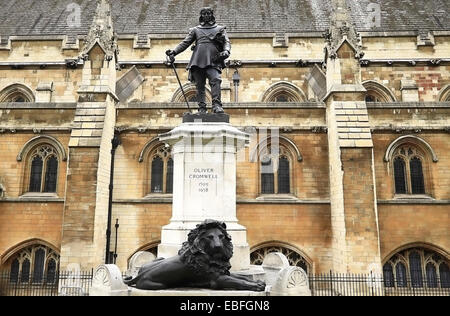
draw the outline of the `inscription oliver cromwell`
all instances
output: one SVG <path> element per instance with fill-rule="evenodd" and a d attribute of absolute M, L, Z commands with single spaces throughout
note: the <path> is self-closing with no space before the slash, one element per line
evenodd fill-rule
<path fill-rule="evenodd" d="M 194 195 L 199 194 L 217 195 L 217 183 L 219 176 L 215 168 L 191 167 L 187 172 L 187 177 L 189 181 L 190 193 Z"/>

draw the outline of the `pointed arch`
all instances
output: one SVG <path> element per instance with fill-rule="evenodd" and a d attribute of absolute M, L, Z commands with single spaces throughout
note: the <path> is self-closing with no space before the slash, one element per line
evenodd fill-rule
<path fill-rule="evenodd" d="M 431 244 L 420 242 L 416 242 L 401 246 L 386 256 L 382 262 L 383 266 L 384 279 L 389 281 L 384 286 L 392 288 L 397 287 L 413 289 L 414 288 L 449 288 L 448 280 L 449 274 L 446 269 L 450 264 L 448 253 L 444 250 Z M 392 282 L 396 278 L 396 283 Z"/>
<path fill-rule="evenodd" d="M 313 260 L 303 251 L 294 245 L 289 243 L 277 240 L 272 240 L 257 244 L 250 249 L 251 257 L 252 264 L 261 264 L 264 256 L 268 253 L 273 252 L 280 252 L 284 254 L 288 259 L 291 265 L 296 265 L 304 268 L 305 272 L 309 274 L 313 272 Z"/>
<path fill-rule="evenodd" d="M 183 94 L 184 90 L 186 97 L 189 102 L 197 102 L 195 101 L 191 101 L 192 99 L 196 97 L 197 91 L 196 86 L 191 83 L 187 83 L 183 85 L 183 91 L 179 87 L 173 95 L 171 102 L 180 102 L 184 103 L 185 101 Z M 207 87 L 205 87 L 206 99 L 204 100 L 208 103 L 212 103 L 212 98 L 210 89 Z"/>
<path fill-rule="evenodd" d="M 362 83 L 362 84 L 367 91 L 368 96 L 372 96 L 378 102 L 397 102 L 397 100 L 393 92 L 388 89 L 387 87 L 380 83 L 376 81 L 372 80 L 368 80 L 363 82 Z"/>
<path fill-rule="evenodd" d="M 10 257 L 14 255 L 21 250 L 27 247 L 37 245 L 41 245 L 49 248 L 58 254 L 60 253 L 60 249 L 52 244 L 52 243 L 46 241 L 38 238 L 33 238 L 21 242 L 7 249 L 1 257 L 1 265 L 3 265 Z"/>
<path fill-rule="evenodd" d="M 143 172 L 145 176 L 145 183 L 144 191 L 146 195 L 151 194 L 172 194 L 173 188 L 173 165 L 172 148 L 166 144 L 160 141 L 158 137 L 154 137 L 144 145 L 139 157 L 139 163 L 144 162 Z"/>
<path fill-rule="evenodd" d="M 424 248 L 430 250 L 439 254 L 445 258 L 450 261 L 450 253 L 445 250 L 445 249 L 433 244 L 420 241 L 409 243 L 408 243 L 398 247 L 391 251 L 386 255 L 382 261 L 382 265 L 383 264 L 389 261 L 391 257 L 393 257 L 395 254 L 400 253 L 405 250 L 415 248 Z"/>
<path fill-rule="evenodd" d="M 33 138 L 26 142 L 20 151 L 17 156 L 17 161 L 22 161 L 22 159 L 28 155 L 28 154 L 36 145 L 44 143 L 48 143 L 54 147 L 57 151 L 59 156 L 63 161 L 67 161 L 67 155 L 65 150 L 62 144 L 55 138 L 51 136 L 45 135 L 40 135 L 42 136 L 37 136 Z"/>
<path fill-rule="evenodd" d="M 23 84 L 15 83 L 6 87 L 0 91 L 0 102 L 35 102 L 35 96 L 32 90 L 32 89 Z"/>
<path fill-rule="evenodd" d="M 145 157 L 148 153 L 150 151 L 154 148 L 154 146 L 158 145 L 160 144 L 159 137 L 153 137 L 152 139 L 145 144 L 140 153 L 138 160 L 140 163 L 144 161 Z"/>
<path fill-rule="evenodd" d="M 388 147 L 385 153 L 384 160 L 386 162 L 392 161 L 393 153 L 396 151 L 398 147 L 406 143 L 410 142 L 418 146 L 423 150 L 426 152 L 428 152 L 433 162 L 438 162 L 439 160 L 435 152 L 431 146 L 430 144 L 429 144 L 423 139 L 417 136 L 413 135 L 406 135 L 398 138 L 393 141 Z"/>
<path fill-rule="evenodd" d="M 265 150 L 267 146 L 270 146 L 272 142 L 272 138 L 271 136 L 267 136 L 259 141 L 257 145 L 254 147 L 250 153 L 250 161 L 255 162 L 258 160 L 258 157 L 261 157 L 263 150 Z M 304 159 L 303 158 L 299 149 L 297 145 L 290 139 L 289 138 L 282 135 L 278 135 L 279 140 L 279 144 L 289 148 L 294 157 L 300 162 Z"/>
<path fill-rule="evenodd" d="M 261 98 L 261 102 L 306 102 L 307 98 L 304 92 L 298 87 L 292 83 L 287 81 L 280 81 L 271 85 L 264 93 Z M 286 101 L 277 101 L 280 96 L 286 98 Z"/>
<path fill-rule="evenodd" d="M 450 102 L 450 84 L 444 86 L 440 91 L 438 95 L 437 100 L 439 102 Z"/>

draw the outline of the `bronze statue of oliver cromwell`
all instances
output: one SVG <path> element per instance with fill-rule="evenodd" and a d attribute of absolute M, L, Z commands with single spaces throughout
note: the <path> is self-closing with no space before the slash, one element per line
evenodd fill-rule
<path fill-rule="evenodd" d="M 216 24 L 213 9 L 209 7 L 201 8 L 199 21 L 200 25 L 190 29 L 189 33 L 185 39 L 177 46 L 172 50 L 165 51 L 170 58 L 171 62 L 175 61 L 175 56 L 187 49 L 194 41 L 196 45 L 192 47 L 193 53 L 187 68 L 189 71 L 189 80 L 195 84 L 197 89 L 197 100 L 199 107 L 199 113 L 207 113 L 205 98 L 205 88 L 206 78 L 208 78 L 211 89 L 212 99 L 212 109 L 214 113 L 223 113 L 221 98 L 221 74 L 222 70 L 225 66 L 224 60 L 230 56 L 231 45 L 228 37 L 226 33 L 226 27 Z"/>

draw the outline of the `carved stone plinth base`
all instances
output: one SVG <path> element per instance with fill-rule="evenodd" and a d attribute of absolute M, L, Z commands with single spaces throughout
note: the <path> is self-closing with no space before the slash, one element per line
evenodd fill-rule
<path fill-rule="evenodd" d="M 289 265 L 287 258 L 282 253 L 271 253 L 266 256 L 262 266 L 250 266 L 248 270 L 233 272 L 251 277 L 255 280 L 263 280 L 266 284 L 266 290 L 261 292 L 228 290 L 217 290 L 190 288 L 180 288 L 154 291 L 144 290 L 140 290 L 133 287 L 129 287 L 123 283 L 122 274 L 116 265 L 101 265 L 95 270 L 92 286 L 90 292 L 90 296 L 311 296 L 307 275 L 304 270 L 299 267 Z M 134 258 L 136 263 L 143 264 L 142 258 Z M 128 270 L 137 269 L 132 264 Z"/>

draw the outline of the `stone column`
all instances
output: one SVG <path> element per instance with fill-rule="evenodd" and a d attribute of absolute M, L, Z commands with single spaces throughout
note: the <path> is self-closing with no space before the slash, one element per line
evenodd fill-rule
<path fill-rule="evenodd" d="M 249 143 L 249 135 L 242 132 L 225 122 L 185 122 L 166 134 L 160 135 L 160 140 L 173 146 L 174 174 L 172 217 L 169 224 L 162 228 L 161 243 L 158 248 L 158 256 L 167 258 L 176 255 L 183 242 L 187 240 L 187 233 L 205 219 L 213 219 L 225 222 L 227 226 L 227 230 L 232 237 L 234 249 L 234 255 L 231 260 L 232 270 L 240 270 L 248 268 L 250 263 L 249 248 L 246 237 L 246 228 L 239 224 L 236 215 L 236 168 L 237 152 Z"/>

